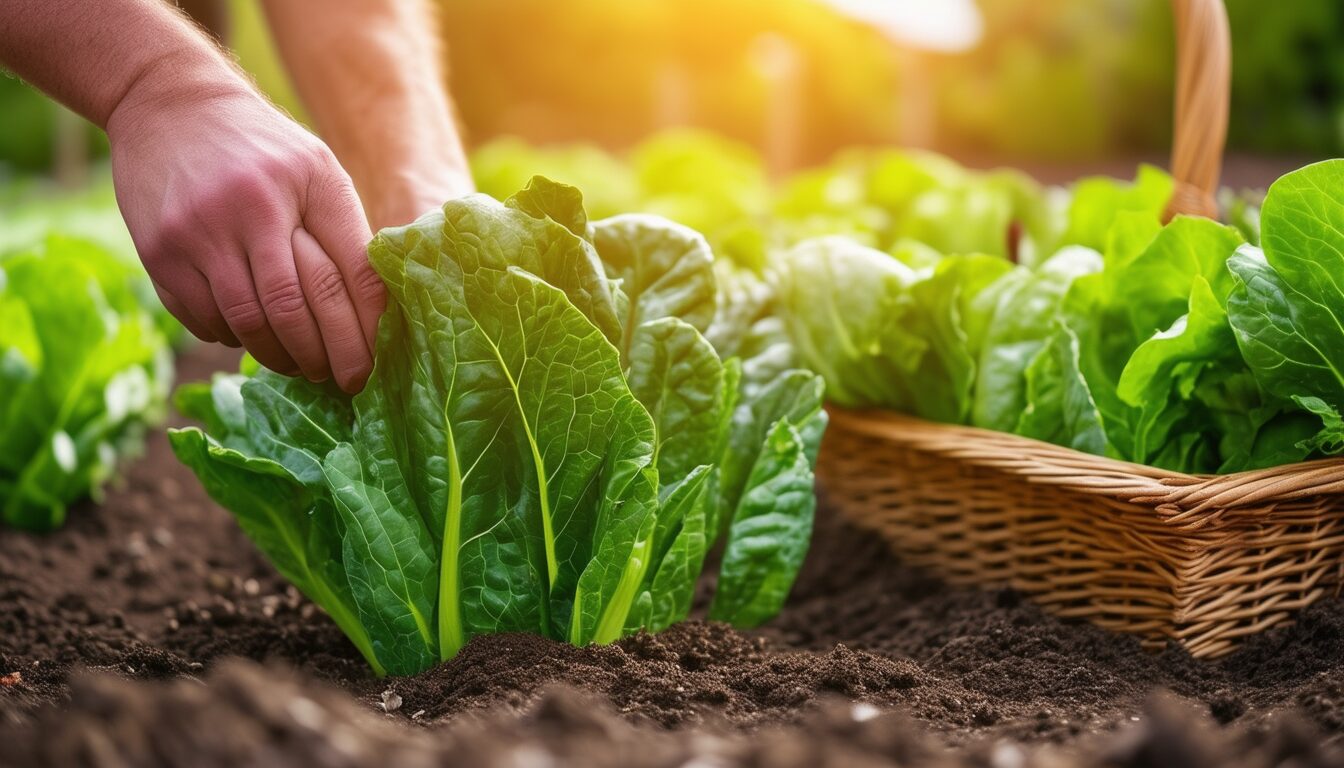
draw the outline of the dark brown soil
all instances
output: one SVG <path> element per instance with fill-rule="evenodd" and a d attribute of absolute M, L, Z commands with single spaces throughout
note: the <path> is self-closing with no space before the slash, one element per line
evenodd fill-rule
<path fill-rule="evenodd" d="M 1344 601 L 1331 599 L 1305 611 L 1295 625 L 1265 634 L 1221 662 L 1197 662 L 1178 650 L 1149 655 L 1131 638 L 1048 617 L 1012 592 L 952 588 L 895 562 L 874 537 L 846 527 L 828 513 L 823 489 L 815 544 L 790 604 L 772 626 L 749 634 L 699 620 L 609 646 L 579 649 L 527 635 L 479 638 L 452 661 L 414 678 L 375 680 L 333 624 L 285 584 L 175 459 L 161 435 L 102 505 L 85 504 L 64 529 L 46 537 L 0 531 L 0 746 L 0 763 L 43 765 L 224 765 L 309 759 L 329 765 L 368 765 L 476 754 L 476 765 L 513 759 L 500 750 L 582 757 L 583 764 L 680 765 L 697 756 L 711 765 L 1004 765 L 1082 754 L 1083 765 L 1211 765 L 1344 764 L 1344 758 L 1315 752 L 1344 744 Z M 189 380 L 229 365 L 230 355 L 202 347 L 182 360 L 183 376 Z M 138 757 L 99 763 L 102 750 Z"/>
<path fill-rule="evenodd" d="M 1165 768 L 1323 768 L 1340 764 L 1298 720 L 1288 720 L 1266 731 L 1250 729 L 1216 730 L 1197 709 L 1168 696 L 1150 697 L 1138 722 L 1116 737 L 1083 737 L 1077 749 L 1027 748 L 1003 740 L 952 752 L 909 717 L 831 698 L 796 725 L 775 724 L 747 733 L 719 720 L 691 731 L 661 729 L 636 714 L 617 712 L 605 698 L 567 687 L 546 689 L 524 712 L 459 717 L 443 728 L 412 728 L 368 710 L 339 689 L 306 679 L 285 668 L 232 660 L 215 665 L 203 683 L 191 678 L 164 683 L 134 683 L 114 676 L 79 673 L 71 683 L 72 704 L 64 711 L 45 709 L 32 726 L 7 733 L 0 763 L 51 766 L 403 766 L 591 766 L 595 768 L 692 768 L 764 766 L 815 768 L 903 766 L 982 768 L 1160 767 Z"/>

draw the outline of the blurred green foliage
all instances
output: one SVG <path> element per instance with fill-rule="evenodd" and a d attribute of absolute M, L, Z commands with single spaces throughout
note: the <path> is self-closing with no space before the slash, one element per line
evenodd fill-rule
<path fill-rule="evenodd" d="M 51 167 L 55 156 L 58 132 L 57 125 L 63 109 L 18 79 L 0 71 L 0 179 L 8 172 L 41 172 Z M 83 132 L 86 152 L 93 158 L 106 154 L 106 140 L 102 132 L 90 125 Z"/>
<path fill-rule="evenodd" d="M 884 251 L 912 268 L 931 265 L 943 254 L 982 254 L 1034 265 L 1067 243 L 1099 250 L 1105 247 L 1110 226 L 1119 212 L 1139 212 L 1157 221 L 1174 189 L 1170 175 L 1157 168 L 1142 164 L 1133 183 L 1106 177 L 1085 177 L 1068 189 L 1044 186 L 1015 169 L 972 170 L 942 155 L 918 150 L 854 148 L 837 154 L 827 163 L 773 180 L 767 177 L 762 159 L 748 146 L 705 132 L 677 130 L 655 134 L 619 156 L 591 144 L 534 146 L 513 136 L 488 143 L 470 156 L 477 189 L 499 199 L 533 174 L 549 174 L 564 184 L 593 184 L 593 219 L 628 212 L 652 213 L 670 218 L 704 234 L 717 256 L 757 271 L 776 254 L 808 239 L 839 235 L 865 247 Z M 1228 195 L 1226 202 L 1239 228 L 1250 229 L 1250 200 Z"/>
<path fill-rule="evenodd" d="M 1030 158 L 1079 157 L 1123 150 L 1150 150 L 1168 147 L 1172 112 L 1174 44 L 1169 0 L 998 0 L 980 3 L 986 19 L 986 38 L 976 50 L 950 59 L 934 70 L 938 76 L 941 146 Z M 1262 0 L 1226 0 L 1233 42 L 1232 100 L 1229 147 L 1243 151 L 1319 155 L 1344 155 L 1344 3 L 1315 1 L 1267 3 Z"/>
<path fill-rule="evenodd" d="M 847 21 L 813 0 L 679 0 L 675 2 L 629 2 L 625 0 L 493 0 L 489 3 L 447 0 L 440 3 L 442 27 L 447 39 L 450 82 L 462 116 L 473 139 L 513 133 L 540 142 L 587 140 L 623 147 L 660 128 L 692 124 L 750 144 L 764 143 L 775 99 L 796 99 L 801 107 L 796 116 L 808 160 L 821 160 L 837 145 L 888 141 L 898 128 L 895 104 L 900 69 L 889 45 L 876 33 Z M 798 76 L 785 94 L 771 83 L 791 68 Z"/>
<path fill-rule="evenodd" d="M 1169 143 L 1174 55 L 1169 0 L 983 0 L 986 37 L 968 53 L 913 55 L 895 50 L 875 32 L 836 16 L 814 0 L 695 0 L 630 2 L 626 0 L 439 0 L 451 84 L 470 143 L 481 144 L 499 135 L 517 135 L 535 143 L 590 141 L 624 149 L 659 128 L 690 124 L 761 147 L 784 113 L 795 115 L 793 162 L 812 165 L 845 146 L 900 143 L 913 106 L 900 83 L 921 82 L 928 99 L 913 105 L 933 116 L 931 148 L 961 156 L 990 156 L 1018 161 L 1090 159 L 1107 154 L 1162 151 Z M 1344 2 L 1226 0 L 1235 42 L 1230 146 L 1237 150 L 1322 156 L 1344 154 Z M 13 78 L 0 78 L 0 165 L 31 171 L 50 165 L 56 110 Z M 275 101 L 302 120 L 302 111 L 276 58 L 255 1 L 232 0 L 234 45 L 241 60 Z M 796 73 L 787 88 L 778 86 L 780 68 Z M 102 138 L 90 130 L 91 149 L 97 154 Z"/>
<path fill-rule="evenodd" d="M 1226 0 L 1229 9 L 1234 47 L 1233 100 L 1230 142 L 1235 146 L 1263 151 L 1308 152 L 1330 155 L 1344 155 L 1344 4 L 1333 0 L 1266 3 L 1261 0 Z"/>

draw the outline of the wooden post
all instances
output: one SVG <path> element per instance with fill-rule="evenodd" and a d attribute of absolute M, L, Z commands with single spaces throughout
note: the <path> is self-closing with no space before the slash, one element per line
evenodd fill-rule
<path fill-rule="evenodd" d="M 692 78 L 683 64 L 675 59 L 667 61 L 659 72 L 655 89 L 654 126 L 659 129 L 687 126 L 692 122 L 694 110 Z"/>
<path fill-rule="evenodd" d="M 805 63 L 795 44 L 782 36 L 770 32 L 759 36 L 753 41 L 750 53 L 753 65 L 761 77 L 766 89 L 766 101 L 762 128 L 765 158 L 770 173 L 777 178 L 797 167 L 801 157 L 804 134 L 804 98 L 802 78 Z"/>
<path fill-rule="evenodd" d="M 73 189 L 81 186 L 87 181 L 89 162 L 89 125 L 85 120 L 59 104 L 52 102 L 50 107 L 55 111 L 53 158 L 52 157 L 53 175 L 58 185 L 67 189 Z"/>
<path fill-rule="evenodd" d="M 926 55 L 920 51 L 904 46 L 893 46 L 898 69 L 899 93 L 897 101 L 897 127 L 899 144 L 906 147 L 928 149 L 933 147 L 937 129 L 937 117 L 935 95 L 932 85 Z"/>

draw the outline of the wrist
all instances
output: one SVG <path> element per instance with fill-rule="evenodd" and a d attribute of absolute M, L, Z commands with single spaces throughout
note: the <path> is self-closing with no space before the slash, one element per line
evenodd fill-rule
<path fill-rule="evenodd" d="M 406 224 L 428 211 L 440 207 L 445 202 L 471 193 L 476 190 L 465 161 L 434 166 L 425 165 L 409 166 L 397 171 L 386 171 L 369 179 L 360 191 L 371 226 L 375 231 L 385 227 Z"/>
<path fill-rule="evenodd" d="M 171 119 L 183 109 L 197 109 L 203 104 L 230 98 L 260 98 L 242 74 L 229 64 L 221 53 L 204 46 L 186 45 L 178 49 L 157 57 L 134 75 L 102 126 L 109 136 L 142 129 L 157 119 Z"/>

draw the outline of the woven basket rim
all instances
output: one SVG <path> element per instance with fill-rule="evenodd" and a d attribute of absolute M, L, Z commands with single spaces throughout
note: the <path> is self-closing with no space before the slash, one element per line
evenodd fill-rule
<path fill-rule="evenodd" d="M 915 447 L 954 460 L 999 470 L 1031 481 L 1153 507 L 1171 522 L 1197 525 L 1200 514 L 1235 508 L 1255 508 L 1308 496 L 1344 494 L 1344 457 L 1317 459 L 1272 467 L 1226 474 L 1188 474 L 1097 455 L 1019 435 L 972 426 L 938 423 L 882 409 L 842 407 L 827 403 L 831 430 L 844 430 Z"/>

